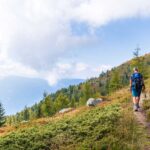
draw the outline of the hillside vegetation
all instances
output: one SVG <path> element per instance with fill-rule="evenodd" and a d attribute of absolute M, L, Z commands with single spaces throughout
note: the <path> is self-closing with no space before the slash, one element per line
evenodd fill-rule
<path fill-rule="evenodd" d="M 40 103 L 35 105 L 30 108 L 26 108 L 21 112 L 7 118 L 7 125 L 4 129 L 4 133 L 0 136 L 0 150 L 144 150 L 146 145 L 150 145 L 146 133 L 146 129 L 144 128 L 137 122 L 132 109 L 132 103 L 131 96 L 128 85 L 129 78 L 133 66 L 139 66 L 146 80 L 146 86 L 148 91 L 150 88 L 150 54 L 141 57 L 137 57 L 111 70 L 101 74 L 98 78 L 94 78 L 87 80 L 87 81 L 76 86 L 71 86 L 68 88 L 62 89 L 53 94 L 49 95 L 45 94 L 43 99 Z M 95 107 L 89 108 L 85 106 L 86 100 L 91 97 L 100 97 L 105 96 L 104 101 Z M 77 107 L 72 112 L 61 114 L 55 113 L 62 108 L 69 107 Z M 150 102 L 144 102 L 145 110 L 147 110 L 147 117 L 150 109 Z M 29 120 L 26 122 L 20 122 L 23 120 Z M 146 70 L 142 68 L 147 68 Z"/>
<path fill-rule="evenodd" d="M 19 112 L 15 115 L 9 116 L 7 118 L 7 124 L 12 125 L 17 124 L 20 122 L 25 121 L 32 120 L 44 117 L 52 116 L 57 112 L 63 108 L 72 107 L 77 108 L 77 107 L 85 105 L 86 101 L 91 97 L 96 98 L 104 96 L 107 96 L 116 91 L 119 89 L 123 88 L 129 84 L 129 78 L 132 72 L 134 66 L 138 66 L 144 77 L 146 79 L 150 77 L 150 54 L 147 54 L 147 55 L 139 57 L 137 56 L 133 59 L 111 70 L 106 72 L 102 72 L 99 77 L 95 78 L 92 78 L 76 86 L 72 85 L 67 88 L 64 88 L 60 90 L 55 93 L 48 94 L 46 93 L 43 94 L 43 98 L 40 102 L 36 104 L 31 107 L 25 107 L 23 111 Z"/>
<path fill-rule="evenodd" d="M 125 89 L 117 92 L 113 94 L 109 97 L 112 101 L 106 101 L 102 104 L 94 108 L 84 109 L 84 107 L 78 111 L 75 115 L 69 115 L 65 114 L 58 119 L 53 118 L 53 120 L 50 120 L 44 124 L 32 124 L 32 122 L 28 123 L 27 127 L 22 129 L 21 125 L 17 127 L 18 129 L 11 133 L 0 138 L 0 149 L 3 150 L 31 150 L 29 149 L 36 150 L 48 150 L 52 149 L 55 150 L 59 149 L 70 150 L 79 149 L 83 150 L 94 149 L 100 150 L 101 149 L 105 150 L 110 149 L 118 150 L 121 149 L 125 150 L 130 149 L 135 150 L 143 148 L 145 139 L 145 136 L 143 135 L 144 131 L 137 123 L 132 112 L 130 96 L 129 91 Z"/>
<path fill-rule="evenodd" d="M 136 119 L 132 110 L 132 106 L 131 95 L 127 87 L 112 93 L 103 103 L 102 103 L 96 107 L 89 108 L 84 106 L 85 107 L 80 107 L 71 112 L 63 114 L 64 115 L 59 114 L 52 117 L 39 119 L 38 120 L 30 121 L 24 124 L 19 124 L 10 131 L 4 134 L 0 139 L 0 149 L 5 150 L 5 149 L 10 150 L 40 150 L 38 149 L 45 150 L 90 150 L 88 149 L 95 150 L 144 150 L 145 145 L 150 145 L 149 138 L 146 134 L 146 129 L 139 125 Z M 150 78 L 146 82 L 148 92 L 150 89 Z"/>

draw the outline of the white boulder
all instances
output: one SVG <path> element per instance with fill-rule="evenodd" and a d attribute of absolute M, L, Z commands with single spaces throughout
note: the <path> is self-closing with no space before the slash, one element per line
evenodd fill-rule
<path fill-rule="evenodd" d="M 101 98 L 93 99 L 95 98 L 89 98 L 86 105 L 89 106 L 95 106 L 103 101 Z"/>

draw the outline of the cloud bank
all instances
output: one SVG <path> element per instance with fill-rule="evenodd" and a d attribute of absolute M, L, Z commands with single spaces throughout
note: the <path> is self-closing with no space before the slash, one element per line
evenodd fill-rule
<path fill-rule="evenodd" d="M 66 77 L 85 78 L 97 74 L 100 70 L 105 68 L 105 70 L 110 68 L 110 66 L 91 66 L 83 62 L 65 63 L 61 63 L 61 58 L 65 59 L 65 55 L 69 52 L 74 50 L 75 47 L 92 43 L 97 39 L 95 32 L 96 29 L 109 23 L 121 19 L 135 17 L 146 17 L 150 16 L 150 1 L 146 0 L 104 0 L 55 0 L 12 0 L 0 0 L 0 67 L 1 73 L 0 77 L 3 77 L 11 75 L 16 75 L 28 77 L 37 77 L 45 79 L 51 84 L 55 84 L 60 79 Z M 76 23 L 80 26 L 83 22 L 87 27 L 85 34 L 73 34 L 76 29 L 72 27 L 72 23 Z"/>

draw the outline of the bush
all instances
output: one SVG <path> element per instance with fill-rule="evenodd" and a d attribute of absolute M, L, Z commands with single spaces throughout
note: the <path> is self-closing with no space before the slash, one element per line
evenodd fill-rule
<path fill-rule="evenodd" d="M 150 109 L 150 100 L 144 100 L 143 103 L 143 109 L 146 110 Z"/>
<path fill-rule="evenodd" d="M 64 118 L 56 122 L 50 122 L 49 124 L 41 126 L 36 126 L 31 128 L 21 129 L 6 136 L 0 138 L 0 149 L 3 150 L 44 150 L 48 150 L 52 149 L 57 150 L 57 149 L 66 150 L 90 150 L 88 149 L 95 150 L 103 150 L 112 149 L 116 150 L 139 149 L 140 142 L 142 138 L 136 133 L 137 126 L 134 119 L 133 120 L 133 115 L 124 112 L 118 104 L 113 104 L 103 107 L 97 107 L 81 113 L 76 116 L 72 118 Z"/>

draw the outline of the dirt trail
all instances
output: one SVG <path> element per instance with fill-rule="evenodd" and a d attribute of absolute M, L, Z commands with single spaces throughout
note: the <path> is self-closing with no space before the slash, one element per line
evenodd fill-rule
<path fill-rule="evenodd" d="M 134 112 L 134 113 L 136 117 L 138 122 L 145 127 L 150 129 L 150 123 L 146 121 L 146 117 L 145 114 L 141 108 L 138 112 Z"/>
<path fill-rule="evenodd" d="M 142 108 L 142 104 L 144 100 L 147 100 L 147 98 L 142 95 L 141 98 L 140 107 L 141 107 L 138 112 L 134 112 L 135 116 L 136 116 L 137 120 L 141 126 L 142 125 L 145 129 L 146 128 L 147 133 L 147 137 L 150 137 L 150 121 L 149 123 L 146 119 L 146 117 L 145 113 Z M 145 149 L 143 150 L 150 150 L 150 144 L 149 146 L 145 146 Z"/>

